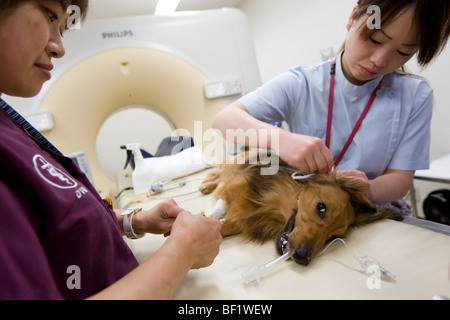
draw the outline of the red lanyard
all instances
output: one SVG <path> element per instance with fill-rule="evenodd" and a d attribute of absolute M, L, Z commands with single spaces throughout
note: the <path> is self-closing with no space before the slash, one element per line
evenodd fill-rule
<path fill-rule="evenodd" d="M 353 130 L 344 147 L 339 155 L 335 161 L 334 167 L 337 167 L 349 147 L 361 125 L 363 121 L 370 109 L 375 99 L 376 99 L 377 93 L 381 87 L 384 79 L 384 76 L 379 84 L 372 93 L 371 97 L 356 124 Z M 331 71 L 330 89 L 329 96 L 329 101 L 328 118 L 326 136 L 326 146 L 330 149 L 330 143 L 332 120 L 333 113 L 334 95 L 334 81 L 336 65 L 336 58 L 332 64 Z"/>

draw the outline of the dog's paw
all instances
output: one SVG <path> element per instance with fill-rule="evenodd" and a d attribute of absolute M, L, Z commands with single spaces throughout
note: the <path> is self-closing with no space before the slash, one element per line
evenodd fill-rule
<path fill-rule="evenodd" d="M 206 195 L 210 194 L 216 189 L 217 185 L 217 183 L 212 182 L 208 182 L 203 184 L 199 187 L 199 191 L 203 194 Z"/>

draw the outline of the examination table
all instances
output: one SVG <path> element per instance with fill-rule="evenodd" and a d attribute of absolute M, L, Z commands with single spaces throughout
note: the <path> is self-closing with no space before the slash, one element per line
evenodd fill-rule
<path fill-rule="evenodd" d="M 335 242 L 321 255 L 312 259 L 311 263 L 306 267 L 289 260 L 279 264 L 262 275 L 259 283 L 242 284 L 241 277 L 242 273 L 270 262 L 278 257 L 273 241 L 262 245 L 243 241 L 239 235 L 225 238 L 218 256 L 210 267 L 189 272 L 175 294 L 174 299 L 189 300 L 223 300 L 334 299 L 427 299 L 450 297 L 450 228 L 414 218 L 408 218 L 403 222 L 388 220 L 379 221 L 365 226 L 350 229 L 344 239 L 348 247 L 339 241 Z M 155 196 L 161 198 L 150 200 L 144 196 L 136 197 L 132 191 L 124 192 L 118 200 L 118 207 L 129 208 L 141 207 L 147 209 L 166 197 L 173 197 L 180 206 L 195 214 L 208 210 L 215 204 L 211 195 L 205 196 L 196 191 L 208 173 L 207 170 L 186 178 L 187 185 L 167 191 Z M 127 240 L 140 263 L 152 255 L 166 241 L 162 235 L 147 235 L 139 240 Z M 374 257 L 381 266 L 396 276 L 396 281 L 381 279 L 375 272 L 367 274 L 353 255 Z M 118 182 L 119 189 L 128 183 L 124 178 Z"/>

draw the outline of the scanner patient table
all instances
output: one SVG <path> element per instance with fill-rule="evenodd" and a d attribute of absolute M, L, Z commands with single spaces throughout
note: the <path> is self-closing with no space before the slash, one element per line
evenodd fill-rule
<path fill-rule="evenodd" d="M 259 284 L 255 282 L 245 285 L 241 284 L 241 274 L 249 269 L 259 267 L 277 258 L 274 241 L 268 242 L 262 245 L 243 241 L 240 235 L 225 238 L 221 246 L 220 252 L 211 266 L 198 270 L 190 270 L 173 297 L 177 300 L 275 300 L 322 299 L 432 299 L 436 296 L 450 297 L 450 229 L 445 226 L 437 225 L 413 218 L 409 218 L 402 222 L 384 220 L 360 227 L 350 229 L 344 239 L 349 247 L 338 241 L 334 243 L 321 255 L 312 259 L 311 263 L 306 267 L 289 260 L 280 264 L 264 273 Z M 189 182 L 185 186 L 164 192 L 159 197 L 173 197 L 180 206 L 194 214 L 198 214 L 211 208 L 215 203 L 211 195 L 204 196 L 199 193 L 191 193 L 199 187 L 202 178 L 206 177 L 208 170 L 186 178 Z M 140 263 L 153 254 L 164 243 L 165 237 L 158 235 L 147 235 L 139 240 L 127 240 Z M 396 281 L 392 282 L 379 277 L 374 273 L 366 273 L 353 255 L 370 256 L 378 260 L 381 266 L 396 275 Z M 132 191 L 121 196 L 119 200 L 119 207 L 140 207 L 147 209 L 162 200 L 155 200 L 139 203 L 132 203 L 136 198 Z"/>

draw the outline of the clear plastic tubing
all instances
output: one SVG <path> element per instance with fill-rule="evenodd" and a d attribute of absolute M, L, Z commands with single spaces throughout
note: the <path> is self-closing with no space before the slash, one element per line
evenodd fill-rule
<path fill-rule="evenodd" d="M 255 281 L 256 281 L 259 285 L 261 276 L 268 270 L 272 268 L 280 263 L 285 261 L 289 259 L 290 257 L 289 252 L 286 253 L 280 257 L 266 264 L 255 269 L 252 269 L 243 273 L 242 274 L 242 283 L 246 285 L 251 283 Z"/>

